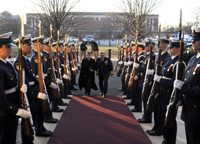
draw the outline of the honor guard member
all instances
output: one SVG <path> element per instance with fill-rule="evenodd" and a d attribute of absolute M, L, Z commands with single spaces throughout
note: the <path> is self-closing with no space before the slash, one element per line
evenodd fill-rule
<path fill-rule="evenodd" d="M 154 76 L 154 80 L 158 82 L 159 82 L 159 96 L 161 104 L 161 113 L 160 117 L 161 117 L 159 124 L 158 123 L 158 128 L 153 131 L 150 131 L 149 134 L 150 135 L 156 136 L 164 134 L 164 140 L 163 144 L 175 144 L 176 142 L 176 130 L 177 132 L 176 120 L 174 120 L 175 126 L 170 128 L 164 128 L 165 118 L 166 113 L 167 109 L 167 105 L 169 104 L 171 96 L 173 89 L 173 83 L 176 78 L 176 70 L 179 58 L 180 50 L 180 41 L 176 39 L 172 38 L 174 39 L 170 39 L 170 43 L 169 47 L 171 55 L 166 61 L 166 62 L 163 66 L 161 71 L 161 75 L 159 76 L 155 74 Z"/>
<path fill-rule="evenodd" d="M 86 52 L 87 48 L 85 43 L 82 39 L 82 44 L 80 45 L 81 53 L 81 60 L 85 58 L 86 58 Z"/>
<path fill-rule="evenodd" d="M 43 124 L 44 120 L 43 106 L 42 101 L 49 98 L 48 95 L 45 94 L 40 92 L 39 87 L 39 83 L 36 83 L 36 86 L 39 93 L 36 105 L 36 118 L 37 123 L 35 124 L 35 128 L 36 136 L 40 136 L 47 137 L 52 135 L 53 133 L 52 131 L 46 130 L 46 129 Z M 37 38 L 33 38 L 32 41 L 34 43 L 33 46 L 34 49 L 31 58 L 31 64 L 33 69 L 33 73 L 36 77 L 37 81 L 38 79 L 38 51 L 38 45 L 37 41 L 39 37 L 35 37 Z M 47 75 L 47 68 L 45 62 L 43 58 L 43 54 L 41 53 L 41 60 L 43 69 L 42 69 L 44 76 L 44 80 L 46 87 L 57 88 L 57 85 L 52 82 L 51 81 Z M 41 44 L 40 48 L 41 52 L 42 52 L 44 47 L 43 46 L 44 42 L 43 41 L 43 37 L 44 37 L 43 35 L 41 40 L 40 38 Z"/>
<path fill-rule="evenodd" d="M 132 42 L 132 46 L 130 47 L 132 50 L 131 58 L 132 56 L 131 61 L 128 62 L 128 63 L 130 66 L 129 67 L 131 70 L 132 73 L 133 65 L 135 54 L 136 49 L 135 42 Z M 133 105 L 134 103 L 134 101 L 132 101 L 133 100 L 135 99 L 133 99 L 132 98 L 133 94 L 133 90 L 128 90 L 127 88 L 127 96 L 123 98 L 126 99 L 132 99 L 131 101 L 132 102 L 128 102 L 127 105 Z M 129 55 L 130 57 L 130 54 Z M 128 70 L 127 71 L 128 73 Z"/>
<path fill-rule="evenodd" d="M 134 67 L 138 68 L 137 69 L 137 75 L 139 82 L 139 88 L 143 89 L 144 77 L 145 79 L 146 71 L 148 75 L 153 75 L 154 73 L 154 71 L 155 55 L 153 51 L 154 45 L 155 47 L 155 43 L 150 40 L 146 40 L 145 43 L 145 48 L 146 54 L 144 58 L 141 62 L 140 64 L 136 63 L 134 63 Z M 144 113 L 142 118 L 137 120 L 140 123 L 151 123 L 152 119 L 152 113 L 146 111 L 146 107 L 148 99 L 149 94 L 151 89 L 152 83 L 151 81 L 150 83 L 147 94 L 148 95 L 147 98 L 143 98 L 142 100 L 143 100 Z M 151 46 L 151 44 L 153 48 L 152 49 L 152 55 L 151 68 L 154 68 L 151 70 L 147 69 L 149 58 L 150 50 Z M 141 112 L 141 110 L 133 109 L 132 112 Z M 142 91 L 141 94 L 142 96 Z"/>
<path fill-rule="evenodd" d="M 119 94 L 122 96 L 124 95 L 127 96 L 126 89 L 127 89 L 125 85 L 125 79 L 122 79 L 121 77 L 121 81 L 123 89 L 123 93 Z M 122 60 L 123 58 L 123 63 L 122 66 L 123 64 L 122 70 L 122 74 L 123 72 L 123 68 L 124 70 L 126 59 L 125 61 L 126 55 L 126 50 L 127 50 L 124 46 L 123 48 L 123 55 Z"/>
<path fill-rule="evenodd" d="M 70 90 L 70 86 L 67 86 L 66 83 L 66 78 L 69 78 L 65 76 L 64 75 L 64 45 L 65 41 L 63 40 L 64 41 L 60 41 L 59 44 L 60 51 L 59 52 L 61 65 L 62 67 L 61 75 L 65 77 L 63 77 L 64 89 L 64 97 L 65 99 L 69 99 L 72 98 L 68 96 L 69 90 Z"/>
<path fill-rule="evenodd" d="M 158 129 L 158 124 L 160 123 L 161 119 L 161 112 L 162 108 L 161 107 L 161 101 L 160 97 L 156 97 L 154 101 L 154 127 L 150 130 L 145 131 L 148 133 L 151 131 L 155 131 L 154 130 Z M 170 56 L 170 55 L 167 50 L 167 48 L 169 44 L 169 40 L 165 38 L 160 38 L 158 43 L 156 44 L 160 47 L 158 48 L 161 48 L 161 59 L 160 63 L 161 69 L 164 64 L 165 66 L 166 61 Z M 157 62 L 158 56 L 156 56 L 156 58 L 155 62 Z"/>
<path fill-rule="evenodd" d="M 63 57 L 61 53 L 60 52 L 61 50 L 59 45 L 58 50 L 58 57 L 59 65 L 61 78 L 63 76 L 64 72 L 63 63 L 62 65 L 63 61 Z M 61 97 L 58 101 L 58 105 L 65 106 L 69 105 L 63 101 L 63 100 L 61 99 L 66 97 L 67 98 L 65 91 L 65 88 L 64 91 L 60 91 L 60 95 Z M 54 50 L 53 54 L 52 55 L 52 56 L 54 60 L 54 66 L 56 69 L 56 52 L 57 42 L 54 42 L 52 45 L 52 46 Z M 63 86 L 64 86 L 63 80 L 62 82 Z M 57 68 L 56 71 L 57 73 Z"/>
<path fill-rule="evenodd" d="M 50 87 L 47 87 L 47 91 L 49 95 L 49 99 L 51 104 L 52 102 L 52 111 L 49 111 L 51 112 L 46 112 L 45 115 L 45 122 L 50 123 L 57 123 L 58 121 L 58 119 L 53 118 L 52 113 L 53 110 L 54 111 L 59 112 L 63 112 L 64 110 L 65 109 L 60 109 L 58 106 L 58 99 L 54 99 L 54 89 Z M 49 38 L 48 38 L 44 40 L 44 50 L 42 52 L 44 61 L 48 71 L 47 70 L 47 75 L 49 78 L 50 79 L 51 79 L 51 75 L 50 71 L 51 69 L 50 65 L 49 52 Z M 61 83 L 62 81 L 60 79 L 56 79 L 56 83 L 57 87 L 58 87 L 57 83 Z"/>
<path fill-rule="evenodd" d="M 112 60 L 111 62 L 110 58 L 105 57 L 105 53 L 104 51 L 100 51 L 100 56 L 101 57 L 97 58 L 96 63 L 97 67 L 96 74 L 98 78 L 99 76 L 99 82 L 100 92 L 101 90 L 100 95 L 103 95 L 104 99 L 106 97 L 108 86 L 108 80 L 111 74 L 111 78 L 113 75 L 113 69 Z"/>
<path fill-rule="evenodd" d="M 30 110 L 31 112 L 34 125 L 35 125 L 36 121 L 36 103 L 38 96 L 38 91 L 37 91 L 35 86 L 36 80 L 35 76 L 33 74 L 32 67 L 30 61 L 27 56 L 27 55 L 31 53 L 31 45 L 33 44 L 31 41 L 31 34 L 29 34 L 24 37 L 24 46 L 22 50 L 22 61 L 23 65 L 22 66 L 25 72 L 25 82 L 27 86 L 27 96 L 30 107 Z M 31 144 L 29 143 L 33 143 L 34 139 L 34 137 L 32 136 L 28 136 L 23 134 L 23 124 L 21 124 L 22 128 L 22 143 L 27 144 L 25 143 Z M 19 56 L 17 56 L 15 61 L 13 65 L 14 65 L 15 70 L 18 72 L 19 70 Z M 19 38 L 15 40 L 14 41 L 19 48 Z"/>
<path fill-rule="evenodd" d="M 73 85 L 77 85 L 76 80 L 76 76 L 72 76 L 72 82 L 71 89 L 74 90 L 78 90 L 78 88 Z M 73 44 L 71 44 L 70 48 L 72 48 L 73 58 L 74 61 L 75 59 L 75 45 Z M 78 70 L 76 66 L 75 65 L 75 69 Z"/>
<path fill-rule="evenodd" d="M 31 114 L 27 111 L 21 108 L 20 107 L 20 97 L 19 93 L 20 91 L 25 92 L 27 92 L 27 87 L 28 86 L 24 85 L 20 88 L 18 86 L 18 75 L 15 70 L 11 63 L 6 60 L 7 58 L 11 56 L 11 52 L 13 44 L 11 42 L 11 38 L 12 32 L 10 32 L 0 35 L 0 84 L 1 82 L 0 89 L 0 143 L 3 144 L 15 144 L 16 142 L 16 136 L 19 116 L 23 118 L 30 118 Z"/>
<path fill-rule="evenodd" d="M 99 49 L 98 48 L 98 44 L 93 40 L 92 39 L 91 46 L 94 53 L 94 59 L 96 60 L 98 57 L 98 53 Z"/>
<path fill-rule="evenodd" d="M 124 86 L 121 78 L 122 87 L 117 89 L 120 91 L 124 91 Z M 124 49 L 122 44 L 120 49 L 121 51 L 121 55 L 123 55 L 123 49 Z M 123 59 L 121 61 L 123 66 Z"/>
<path fill-rule="evenodd" d="M 179 89 L 183 95 L 182 96 L 182 100 L 183 106 L 181 115 L 181 119 L 185 122 L 185 126 L 187 142 L 189 144 L 196 144 L 200 143 L 199 128 L 200 130 L 200 82 L 200 33 L 200 27 L 198 26 L 193 26 L 192 29 L 192 45 L 194 50 L 197 51 L 197 55 L 192 57 L 188 63 L 188 64 L 184 72 L 183 79 L 183 81 L 177 80 L 175 80 L 174 85 L 174 87 Z"/>
<path fill-rule="evenodd" d="M 131 96 L 131 100 L 128 104 L 127 102 L 127 105 L 136 105 L 133 107 L 135 108 L 130 111 L 134 111 L 132 112 L 136 111 L 140 112 L 142 109 L 142 101 L 141 97 L 142 93 L 142 89 L 143 88 L 139 87 L 139 80 L 137 75 L 134 80 L 133 90 L 131 91 L 133 91 Z M 145 57 L 143 52 L 144 48 L 144 44 L 140 43 L 138 43 L 138 55 L 137 60 L 139 64 L 142 64 L 144 57 Z M 136 46 L 134 46 L 135 51 L 136 50 Z M 137 74 L 137 69 L 136 71 L 136 76 Z"/>

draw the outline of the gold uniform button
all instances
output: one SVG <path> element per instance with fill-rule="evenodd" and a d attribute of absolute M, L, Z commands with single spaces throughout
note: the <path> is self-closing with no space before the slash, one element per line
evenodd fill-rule
<path fill-rule="evenodd" d="M 34 94 L 34 92 L 31 93 Z"/>
<path fill-rule="evenodd" d="M 186 72 L 189 73 L 189 71 Z"/>
<path fill-rule="evenodd" d="M 194 106 L 195 108 L 197 107 L 195 106 Z"/>
<path fill-rule="evenodd" d="M 186 82 L 186 77 L 185 80 Z"/>
<path fill-rule="evenodd" d="M 13 80 L 13 78 L 10 79 Z"/>
<path fill-rule="evenodd" d="M 10 109 L 12 109 L 12 106 L 10 106 Z"/>

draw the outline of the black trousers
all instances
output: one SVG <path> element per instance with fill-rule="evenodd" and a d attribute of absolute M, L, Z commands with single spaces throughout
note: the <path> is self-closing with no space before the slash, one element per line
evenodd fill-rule
<path fill-rule="evenodd" d="M 50 103 L 52 103 L 52 102 L 54 99 L 54 90 L 52 88 L 48 87 L 47 86 L 47 90 L 49 98 Z M 53 116 L 52 115 L 52 111 L 48 111 L 50 112 L 45 112 L 44 115 L 44 121 L 47 120 L 51 119 Z"/>
<path fill-rule="evenodd" d="M 105 95 L 107 93 L 108 85 L 108 83 L 109 75 L 107 75 L 99 74 L 99 83 L 100 91 L 104 93 Z"/>
<path fill-rule="evenodd" d="M 200 125 L 192 125 L 188 123 L 185 123 L 186 136 L 187 140 L 187 144 L 200 144 L 200 137 L 199 133 Z"/>
<path fill-rule="evenodd" d="M 156 99 L 155 97 L 154 104 L 154 128 L 153 126 L 152 130 L 158 130 L 161 119 L 162 112 L 161 114 L 162 110 L 161 103 L 161 101 L 158 96 Z"/>
<path fill-rule="evenodd" d="M 16 136 L 18 124 L 18 119 L 19 118 L 16 117 L 12 118 L 12 120 L 7 121 L 5 117 L 5 121 L 3 125 L 0 125 L 0 144 L 15 144 L 16 142 Z"/>
<path fill-rule="evenodd" d="M 138 81 L 134 81 L 134 86 L 133 87 L 135 99 L 135 104 L 134 109 L 136 110 L 140 110 L 138 111 L 142 110 L 142 98 L 141 97 L 142 93 L 142 89 L 143 88 L 139 87 L 139 82 Z"/>
<path fill-rule="evenodd" d="M 175 123 L 173 127 L 164 127 L 164 131 L 163 136 L 164 140 L 162 144 L 176 144 L 176 138 L 177 130 L 177 126 L 176 119 L 174 119 L 174 123 Z"/>

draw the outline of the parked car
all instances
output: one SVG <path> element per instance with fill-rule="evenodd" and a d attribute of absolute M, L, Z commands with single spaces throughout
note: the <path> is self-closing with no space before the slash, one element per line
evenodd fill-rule
<path fill-rule="evenodd" d="M 91 41 L 95 41 L 95 40 L 93 35 L 86 35 L 84 39 L 83 40 L 86 44 L 89 43 L 93 42 Z"/>
<path fill-rule="evenodd" d="M 73 38 L 73 42 L 76 42 L 77 40 L 77 38 L 75 37 L 69 37 L 69 42 L 71 42 Z"/>

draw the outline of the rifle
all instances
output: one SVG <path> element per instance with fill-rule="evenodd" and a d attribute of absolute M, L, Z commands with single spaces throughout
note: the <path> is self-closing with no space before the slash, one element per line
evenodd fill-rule
<path fill-rule="evenodd" d="M 22 51 L 24 44 L 24 18 L 22 14 L 22 24 L 21 28 L 22 32 L 22 37 L 19 37 L 19 73 L 18 71 L 19 75 L 19 87 L 22 87 L 23 84 L 25 84 L 25 72 L 23 68 L 22 57 Z M 32 118 L 23 118 L 22 121 L 24 122 L 22 122 L 24 126 L 23 125 L 24 129 L 23 127 L 23 133 L 26 135 L 33 135 L 34 133 L 32 127 L 33 123 Z M 21 108 L 26 110 L 30 112 L 30 108 L 26 93 L 24 93 L 20 91 Z M 20 42 L 22 39 L 22 43 Z"/>
<path fill-rule="evenodd" d="M 121 47 L 120 49 L 120 62 L 122 62 L 120 65 L 119 63 L 119 68 L 116 74 L 117 77 L 120 77 L 121 73 L 122 73 L 123 61 L 124 52 L 125 51 L 121 52 Z M 123 49 L 123 48 L 122 47 L 122 49 Z"/>
<path fill-rule="evenodd" d="M 50 65 L 50 69 L 51 81 L 54 83 L 56 83 L 54 69 L 53 63 L 52 52 L 52 23 L 50 26 L 50 36 L 51 36 L 49 40 L 49 55 Z M 55 89 L 54 90 L 54 97 L 55 99 L 60 98 L 61 98 L 59 91 L 59 88 Z"/>
<path fill-rule="evenodd" d="M 167 127 L 171 127 L 175 124 L 173 123 L 175 118 L 176 118 L 177 110 L 177 109 L 179 105 L 179 100 L 180 90 L 176 88 L 174 88 L 171 95 L 171 99 L 170 101 L 169 108 L 167 110 L 166 115 L 165 122 L 164 126 Z M 177 66 L 176 77 L 177 80 L 182 80 L 183 73 L 184 69 L 183 64 L 183 60 L 184 44 L 184 32 L 181 39 L 182 29 L 182 9 L 180 9 L 180 15 L 179 32 L 179 40 L 181 40 L 180 45 L 180 49 L 181 47 L 179 58 L 179 62 Z"/>
<path fill-rule="evenodd" d="M 152 45 L 150 37 L 151 39 L 151 25 L 150 27 L 149 40 L 151 44 L 150 52 L 147 66 L 144 80 L 144 84 L 142 94 L 142 98 L 146 98 L 145 99 L 148 97 L 147 94 L 149 89 L 149 85 L 152 78 L 152 76 L 147 74 L 147 70 L 150 69 L 152 69 L 151 65 L 152 61 Z"/>
<path fill-rule="evenodd" d="M 78 53 L 79 53 L 78 49 L 79 51 L 79 39 L 77 39 L 76 49 L 77 49 L 76 53 L 77 57 L 76 55 L 77 59 L 77 64 L 78 70 L 81 70 L 79 59 Z"/>
<path fill-rule="evenodd" d="M 60 72 L 60 62 L 58 56 L 59 51 L 58 53 L 59 41 L 59 29 L 57 32 L 57 42 L 56 46 L 57 44 L 56 49 L 56 64 L 57 76 L 56 74 L 57 78 L 58 78 L 62 80 L 62 78 Z M 63 84 L 64 83 L 60 84 L 59 83 L 59 87 L 60 91 L 64 91 Z"/>
<path fill-rule="evenodd" d="M 71 61 L 70 61 L 72 69 L 75 69 L 75 67 L 73 59 L 73 54 L 72 49 L 73 39 L 72 37 L 71 50 L 70 48 L 71 56 Z M 76 71 L 74 70 L 72 70 L 73 74 L 73 76 L 76 76 Z"/>
<path fill-rule="evenodd" d="M 78 44 L 78 39 L 77 39 L 74 52 L 74 64 L 77 68 L 77 57 L 76 48 Z M 76 69 L 76 73 L 78 73 L 78 69 Z"/>
<path fill-rule="evenodd" d="M 125 37 L 126 53 L 125 59 L 124 66 L 122 74 L 121 79 L 125 79 L 126 71 L 128 67 L 127 65 L 126 65 L 128 61 L 128 54 L 127 41 L 127 34 Z"/>
<path fill-rule="evenodd" d="M 132 65 L 129 64 L 128 69 L 128 73 L 126 74 L 125 85 L 129 85 L 128 84 L 130 78 L 130 75 L 132 71 L 132 67 L 131 69 Z M 129 58 L 129 62 L 131 62 L 132 53 L 131 42 L 131 35 L 129 35 L 129 43 L 130 49 Z"/>
<path fill-rule="evenodd" d="M 150 95 L 147 102 L 147 111 L 149 112 L 153 112 L 154 110 L 154 104 L 155 96 L 159 94 L 158 91 L 158 85 L 159 85 L 157 81 L 154 81 L 150 94 Z M 161 67 L 161 52 L 162 50 L 160 46 L 162 45 L 160 43 L 159 45 L 160 34 L 161 28 L 161 24 L 159 27 L 159 35 L 157 40 L 158 44 L 158 50 L 159 48 L 158 53 L 158 58 L 156 64 L 156 74 L 159 75 L 160 75 Z"/>
<path fill-rule="evenodd" d="M 48 95 L 44 84 L 43 73 L 43 68 L 41 60 L 41 50 L 40 48 L 42 39 L 41 30 L 41 19 L 39 22 L 39 38 L 37 39 L 38 49 L 38 68 L 39 84 L 39 88 L 41 93 L 44 93 Z M 49 105 L 49 99 L 45 100 L 42 100 L 43 104 L 43 110 L 44 112 L 51 111 L 51 109 Z"/>
<path fill-rule="evenodd" d="M 69 41 L 69 35 L 66 34 L 65 37 L 65 41 L 66 43 L 64 47 L 64 71 L 67 76 L 69 76 L 69 79 L 66 80 L 66 85 L 69 86 L 71 85 L 71 80 L 70 82 L 71 78 L 71 75 L 69 71 L 68 64 L 68 52 L 67 48 Z"/>
<path fill-rule="evenodd" d="M 121 54 L 120 51 L 121 53 L 119 41 L 118 39 L 117 44 L 118 50 L 117 55 L 117 59 L 120 59 L 119 58 Z M 117 71 L 118 63 L 118 62 L 121 60 L 117 60 L 116 64 L 114 68 L 115 73 Z M 120 52 L 120 55 L 119 54 Z"/>
<path fill-rule="evenodd" d="M 136 70 L 137 70 L 136 67 L 135 67 L 132 69 L 131 76 L 129 80 L 128 87 L 129 90 L 132 90 L 133 89 L 133 85 L 134 85 L 134 79 L 136 75 Z M 136 35 L 136 52 L 135 52 L 135 58 L 134 58 L 134 62 L 137 63 L 137 57 L 138 57 L 138 40 L 137 40 L 137 35 Z M 136 33 L 137 34 L 137 33 Z"/>

